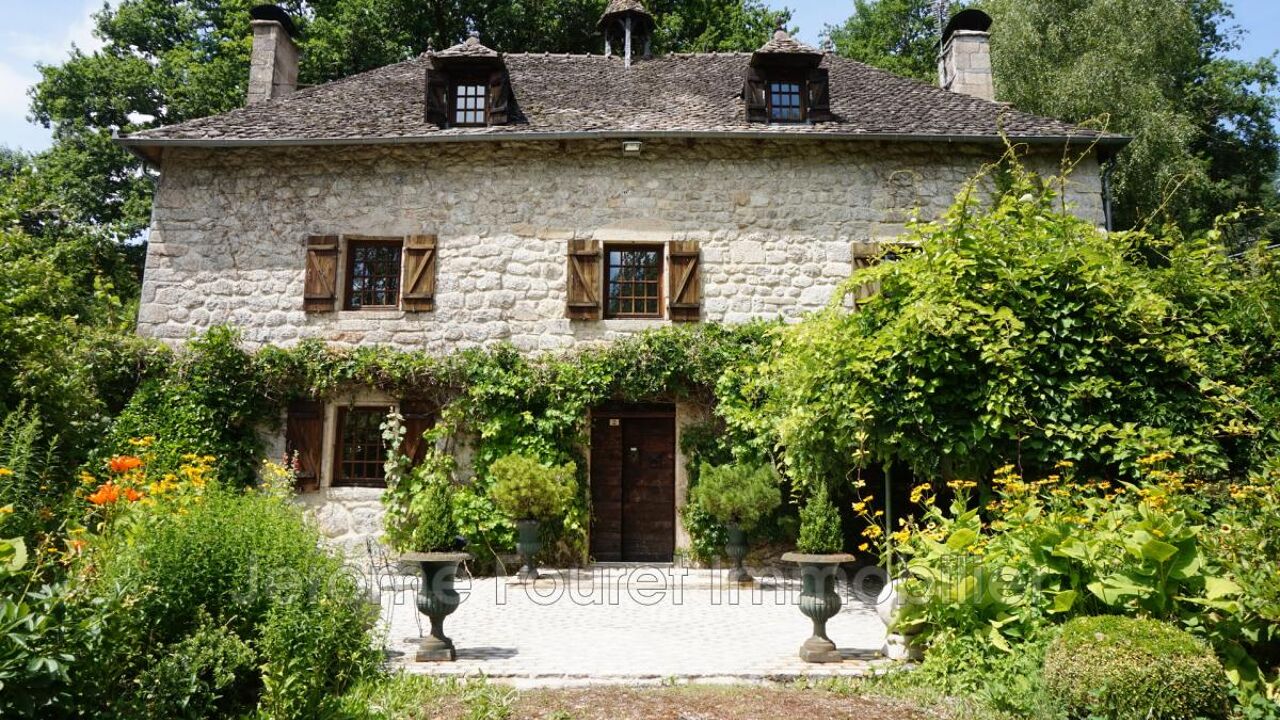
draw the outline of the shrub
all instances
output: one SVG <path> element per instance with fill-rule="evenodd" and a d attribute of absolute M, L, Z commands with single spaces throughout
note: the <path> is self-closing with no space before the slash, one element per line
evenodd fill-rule
<path fill-rule="evenodd" d="M 1189 718 L 1224 718 L 1228 709 L 1227 679 L 1220 663 L 1207 645 L 1175 627 L 1157 621 L 1109 616 L 1077 618 L 1065 624 L 1059 637 L 1046 652 L 1044 670 L 1047 689 L 1076 717 L 1104 716 L 1116 720 L 1185 720 Z"/>
<path fill-rule="evenodd" d="M 559 466 L 546 466 L 534 457 L 518 454 L 511 454 L 494 461 L 488 470 L 494 481 L 490 494 L 498 509 L 512 519 L 526 519 L 549 520 L 560 516 L 564 513 L 576 492 L 576 465 L 572 462 Z"/>
<path fill-rule="evenodd" d="M 716 466 L 703 463 L 699 475 L 699 484 L 693 489 L 691 502 L 696 503 L 723 524 L 736 524 L 747 530 L 754 528 L 760 521 L 780 505 L 781 495 L 778 478 L 772 466 L 763 464 L 755 465 L 735 464 Z"/>
<path fill-rule="evenodd" d="M 218 626 L 203 612 L 198 626 L 190 635 L 175 643 L 158 648 L 149 665 L 141 674 L 131 713 L 141 717 L 192 718 L 221 717 L 246 702 L 244 677 L 253 677 L 256 657 L 249 644 L 223 626 Z"/>
<path fill-rule="evenodd" d="M 801 553 L 822 554 L 840 553 L 843 548 L 844 542 L 840 518 L 837 510 L 831 501 L 825 484 L 819 482 L 804 506 L 800 509 L 800 528 L 797 549 Z"/>
<path fill-rule="evenodd" d="M 276 717 L 308 717 L 309 700 L 316 692 L 336 693 L 376 666 L 378 658 L 371 641 L 372 614 L 342 571 L 341 560 L 321 549 L 319 534 L 305 521 L 300 509 L 280 498 L 252 491 L 232 491 L 210 483 L 203 493 L 184 503 L 136 502 L 120 509 L 87 553 L 77 610 L 97 620 L 102 632 L 90 649 L 93 662 L 78 665 L 73 680 L 82 693 L 78 701 L 88 711 L 109 715 L 139 716 L 140 710 L 160 702 L 144 677 L 178 683 L 186 674 L 196 704 L 215 704 L 229 716 L 252 710 L 269 679 L 267 698 Z M 219 649 L 202 655 L 191 638 L 201 636 L 218 639 Z M 252 663 L 239 663 L 238 645 L 230 636 L 254 650 Z M 155 647 L 175 650 L 157 653 Z"/>

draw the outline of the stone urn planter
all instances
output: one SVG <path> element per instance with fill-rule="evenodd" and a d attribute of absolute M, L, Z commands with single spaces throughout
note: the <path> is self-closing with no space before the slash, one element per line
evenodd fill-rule
<path fill-rule="evenodd" d="M 799 604 L 801 612 L 813 621 L 813 635 L 800 647 L 799 656 L 805 662 L 818 663 L 841 662 L 843 658 L 827 635 L 826 622 L 838 613 L 842 606 L 842 601 L 835 589 L 835 581 L 840 564 L 853 561 L 854 557 L 848 554 L 808 554 L 791 552 L 783 555 L 782 560 L 796 563 L 800 566 L 802 578 L 802 591 Z"/>
<path fill-rule="evenodd" d="M 742 565 L 747 552 L 747 546 L 745 532 L 738 523 L 729 523 L 727 527 L 727 541 L 725 547 L 726 555 L 734 562 L 729 572 L 728 577 L 730 582 L 739 583 L 752 583 L 752 577 Z"/>
<path fill-rule="evenodd" d="M 406 553 L 400 559 L 419 564 L 424 579 L 417 593 L 417 608 L 430 619 L 430 634 L 422 640 L 415 658 L 416 662 L 444 662 L 456 660 L 456 654 L 452 640 L 443 634 L 443 625 L 445 618 L 456 610 L 460 602 L 460 596 L 453 587 L 459 563 L 472 559 L 471 554 L 446 552 Z"/>
<path fill-rule="evenodd" d="M 516 549 L 521 559 L 522 565 L 518 572 L 518 578 L 522 581 L 535 581 L 540 578 L 536 562 L 536 556 L 542 547 L 540 532 L 540 521 L 532 519 L 525 519 L 516 521 L 517 531 L 517 538 Z"/>
<path fill-rule="evenodd" d="M 886 642 L 881 652 L 888 659 L 899 661 L 921 661 L 924 656 L 924 648 L 917 642 L 917 635 L 921 629 L 919 625 L 903 626 L 897 623 L 897 613 L 911 602 L 904 593 L 905 581 L 901 579 L 895 579 L 887 583 L 876 600 L 878 614 L 887 631 Z"/>

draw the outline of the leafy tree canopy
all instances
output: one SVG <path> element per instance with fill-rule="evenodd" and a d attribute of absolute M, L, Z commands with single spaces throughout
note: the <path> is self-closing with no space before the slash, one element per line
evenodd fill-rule
<path fill-rule="evenodd" d="M 1238 48 L 1241 35 L 1227 0 L 982 0 L 962 4 L 979 6 L 993 16 L 992 48 L 998 97 L 1026 111 L 1077 122 L 1107 117 L 1109 130 L 1135 137 L 1131 146 L 1119 156 L 1114 177 L 1119 223 L 1131 227 L 1153 216 L 1204 229 L 1218 216 L 1242 204 L 1274 210 L 1279 206 L 1274 178 L 1280 165 L 1280 141 L 1276 129 L 1279 75 L 1272 57 L 1246 63 L 1227 56 Z M 932 16 L 933 0 L 857 0 L 854 15 L 843 25 L 826 29 L 839 54 L 930 82 L 936 82 L 935 56 L 938 27 Z"/>
<path fill-rule="evenodd" d="M 55 130 L 55 146 L 37 160 L 42 173 L 48 173 L 50 190 L 82 220 L 113 226 L 122 236 L 137 235 L 149 222 L 150 180 L 139 161 L 111 143 L 110 134 L 167 125 L 232 109 L 244 103 L 251 44 L 249 8 L 258 0 L 123 0 L 115 7 L 105 7 L 95 17 L 96 33 L 106 45 L 92 54 L 75 49 L 63 64 L 41 66 L 42 79 L 31 94 L 34 119 Z M 602 52 L 604 42 L 595 29 L 605 0 L 549 0 L 531 3 L 477 0 L 282 0 L 279 4 L 298 18 L 303 56 L 300 83 L 317 84 L 407 59 L 432 47 L 440 49 L 461 41 L 473 27 L 488 45 L 504 51 Z M 657 19 L 656 49 L 666 51 L 745 50 L 761 46 L 772 28 L 789 18 L 789 12 L 769 10 L 758 0 L 656 0 L 648 4 Z"/>

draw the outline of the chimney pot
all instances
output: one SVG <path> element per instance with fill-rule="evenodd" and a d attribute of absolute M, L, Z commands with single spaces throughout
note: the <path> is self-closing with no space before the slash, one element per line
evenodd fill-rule
<path fill-rule="evenodd" d="M 299 51 L 293 38 L 296 28 L 287 13 L 275 5 L 259 5 L 251 10 L 253 37 L 247 98 L 247 103 L 251 105 L 286 96 L 297 90 L 299 67 Z"/>

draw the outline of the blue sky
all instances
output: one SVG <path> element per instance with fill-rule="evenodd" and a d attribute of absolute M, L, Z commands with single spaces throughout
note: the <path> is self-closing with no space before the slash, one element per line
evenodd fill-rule
<path fill-rule="evenodd" d="M 25 90 L 39 78 L 34 66 L 36 62 L 55 63 L 64 58 L 73 44 L 85 50 L 95 49 L 100 43 L 92 34 L 91 13 L 101 8 L 106 0 L 0 0 L 0 144 L 32 151 L 48 147 L 49 133 L 45 129 L 27 122 L 28 104 Z M 1280 3 L 1276 0 L 1234 0 L 1238 23 L 1248 31 L 1239 56 L 1251 59 L 1280 51 Z M 799 25 L 801 39 L 816 45 L 823 26 L 840 22 L 851 13 L 852 2 L 825 0 L 766 0 L 773 7 L 790 7 L 795 11 L 794 24 Z"/>

